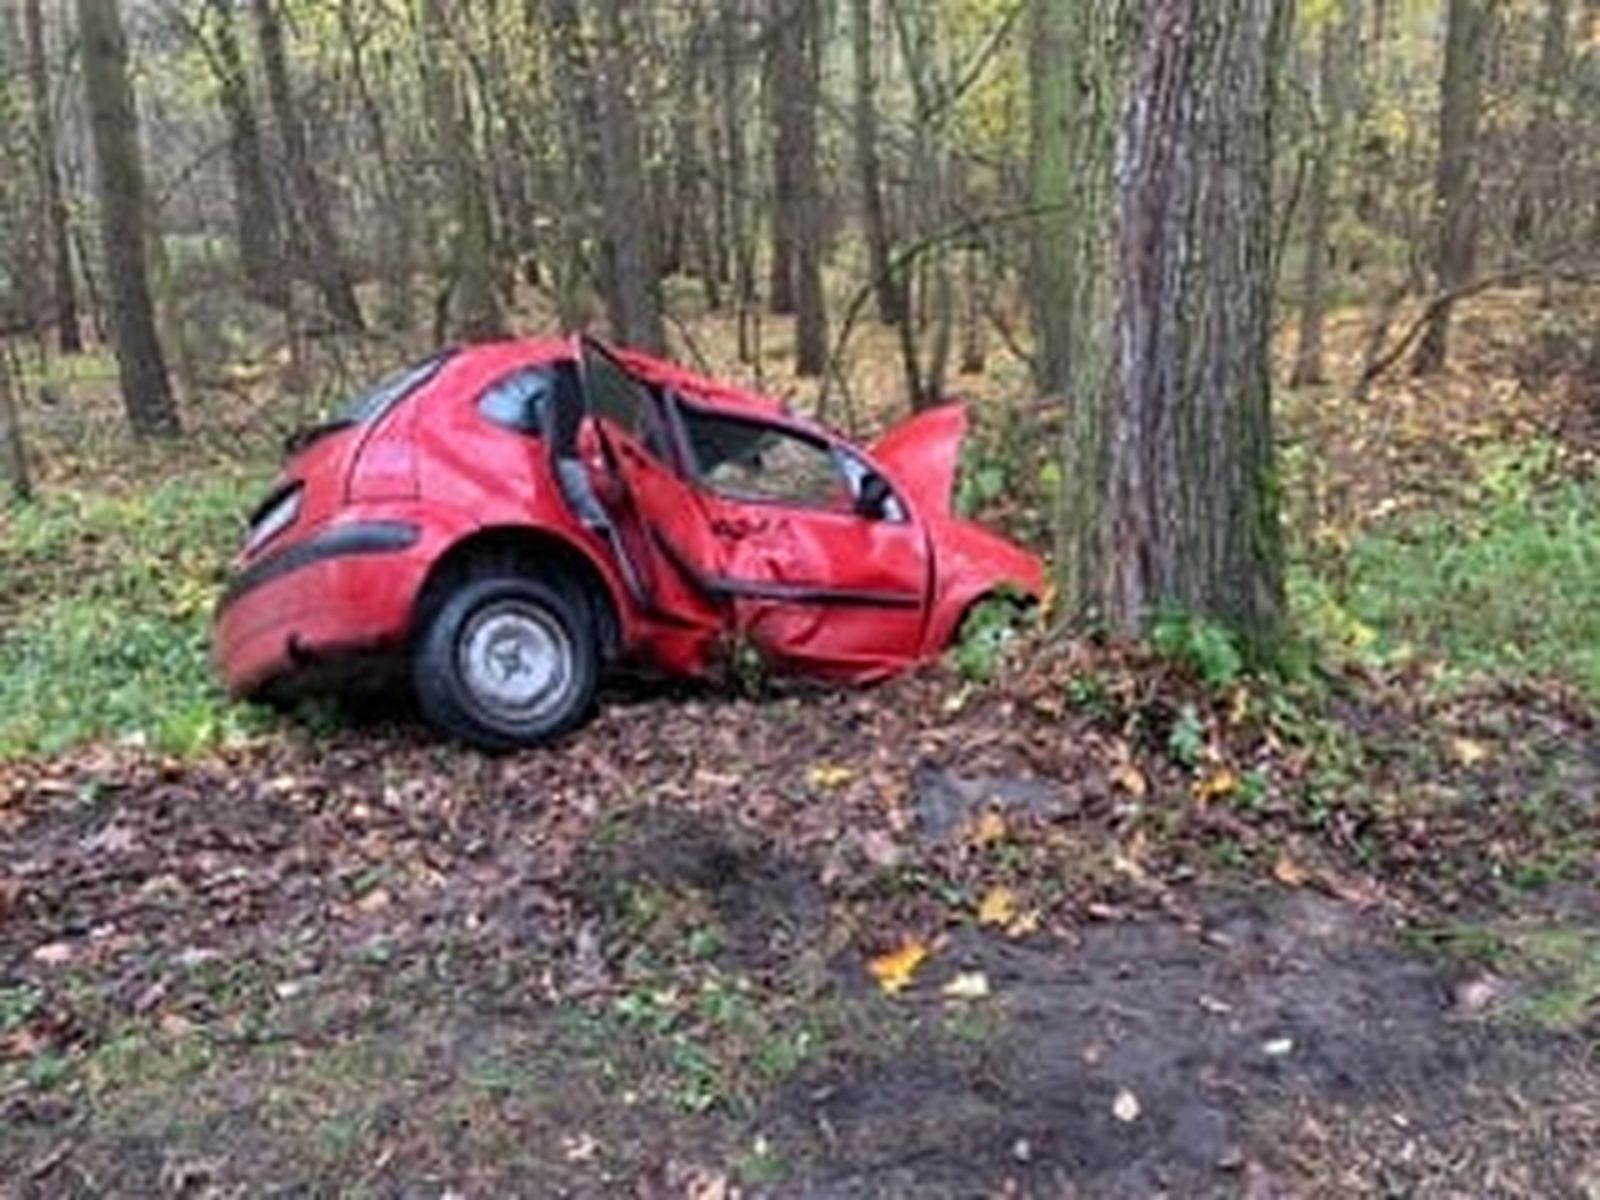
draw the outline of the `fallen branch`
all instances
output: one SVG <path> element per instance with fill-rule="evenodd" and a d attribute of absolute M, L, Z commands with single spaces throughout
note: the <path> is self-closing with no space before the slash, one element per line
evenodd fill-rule
<path fill-rule="evenodd" d="M 1512 268 L 1486 275 L 1462 285 L 1436 294 L 1427 301 L 1421 312 L 1396 342 L 1381 354 L 1374 354 L 1364 368 L 1357 384 L 1358 394 L 1365 394 L 1366 389 L 1405 355 L 1440 311 L 1462 300 L 1495 288 L 1520 286 L 1537 281 L 1588 284 L 1600 282 L 1600 264 L 1563 265 L 1546 263 Z"/>

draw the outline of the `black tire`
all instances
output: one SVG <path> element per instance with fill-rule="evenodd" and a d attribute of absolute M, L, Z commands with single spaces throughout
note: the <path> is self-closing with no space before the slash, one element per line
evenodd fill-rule
<path fill-rule="evenodd" d="M 413 683 L 423 717 L 438 730 L 485 750 L 501 751 L 547 743 L 574 728 L 588 715 L 594 697 L 599 668 L 596 633 L 588 605 L 579 592 L 513 573 L 500 572 L 459 582 L 432 610 L 414 644 L 412 663 Z"/>

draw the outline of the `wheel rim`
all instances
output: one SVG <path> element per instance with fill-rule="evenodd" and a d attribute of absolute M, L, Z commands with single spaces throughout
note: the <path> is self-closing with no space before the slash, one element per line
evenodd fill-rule
<path fill-rule="evenodd" d="M 575 674 L 573 645 L 565 627 L 554 616 L 543 609 L 520 602 L 502 602 L 485 607 L 470 620 L 458 643 L 458 663 L 461 680 L 475 704 L 489 715 L 519 724 L 538 721 L 561 709 Z"/>

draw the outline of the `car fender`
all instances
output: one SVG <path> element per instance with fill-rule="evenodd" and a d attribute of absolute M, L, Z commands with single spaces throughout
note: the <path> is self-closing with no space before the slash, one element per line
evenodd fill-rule
<path fill-rule="evenodd" d="M 988 594 L 1010 589 L 1034 601 L 1042 598 L 1045 576 L 1043 563 L 1036 555 L 972 522 L 945 515 L 924 513 L 934 562 L 933 595 L 923 652 L 935 656 L 951 644 L 968 609 Z"/>

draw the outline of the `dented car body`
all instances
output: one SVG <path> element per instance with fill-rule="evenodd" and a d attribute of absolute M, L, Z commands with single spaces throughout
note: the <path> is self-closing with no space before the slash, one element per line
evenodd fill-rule
<path fill-rule="evenodd" d="M 693 677 L 710 674 L 733 644 L 752 646 L 769 668 L 842 683 L 878 680 L 943 651 L 971 606 L 996 592 L 1038 596 L 1043 570 L 1027 551 L 951 513 L 950 500 L 966 418 L 958 405 L 934 409 L 902 424 L 865 450 L 765 399 L 642 354 L 613 350 L 587 338 L 497 343 L 442 352 L 384 382 L 296 444 L 267 498 L 256 508 L 216 619 L 215 658 L 230 691 L 249 696 L 340 684 L 398 667 L 407 672 L 425 716 L 445 731 L 488 748 L 546 741 L 583 719 L 601 671 L 613 665 Z"/>

